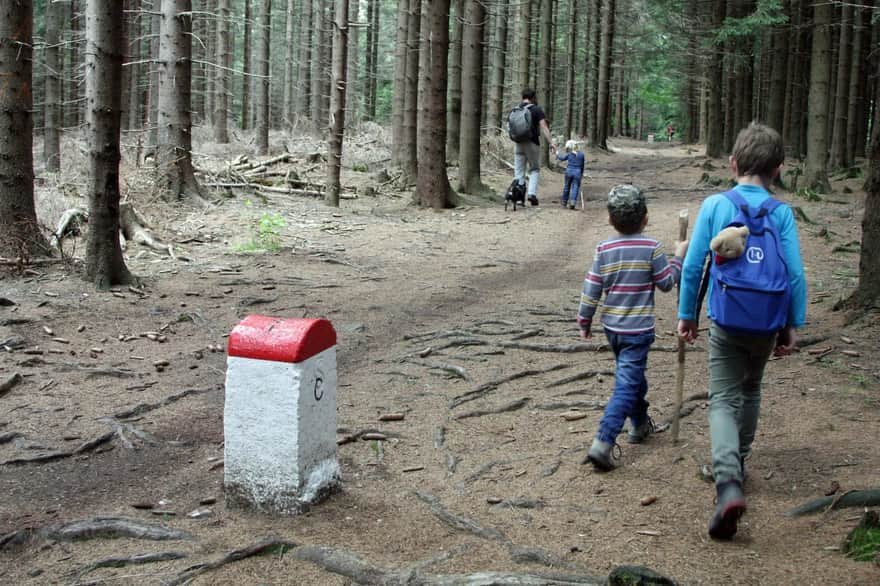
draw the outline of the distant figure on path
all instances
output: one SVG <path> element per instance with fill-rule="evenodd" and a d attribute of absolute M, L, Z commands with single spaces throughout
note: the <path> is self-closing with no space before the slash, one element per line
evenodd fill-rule
<path fill-rule="evenodd" d="M 543 134 L 549 145 L 551 150 L 555 153 L 557 149 L 551 135 L 544 111 L 536 104 L 536 95 L 533 89 L 527 88 L 522 91 L 522 102 L 508 114 L 508 130 L 510 138 L 514 141 L 514 177 L 522 184 L 526 184 L 526 173 L 528 172 L 527 196 L 532 206 L 539 205 L 537 194 L 540 167 L 539 132 Z"/>
<path fill-rule="evenodd" d="M 584 173 L 585 163 L 584 153 L 581 151 L 577 142 L 573 140 L 568 140 L 565 146 L 566 154 L 561 154 L 557 153 L 556 158 L 561 161 L 567 161 L 567 164 L 564 177 L 564 185 L 561 197 L 561 205 L 564 207 L 570 204 L 570 209 L 574 210 L 578 201 L 583 173 Z"/>

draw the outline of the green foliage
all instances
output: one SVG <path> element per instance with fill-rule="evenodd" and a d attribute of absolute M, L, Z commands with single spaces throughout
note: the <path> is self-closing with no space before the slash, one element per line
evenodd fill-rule
<path fill-rule="evenodd" d="M 286 226 L 286 222 L 280 214 L 271 212 L 263 212 L 254 225 L 254 231 L 250 240 L 246 242 L 237 244 L 233 246 L 233 250 L 240 253 L 253 252 L 263 252 L 267 251 L 274 252 L 278 251 L 281 247 L 281 238 L 283 230 Z M 250 200 L 246 200 L 245 205 L 250 207 L 251 203 Z"/>
<path fill-rule="evenodd" d="M 876 511 L 867 511 L 864 515 L 858 526 L 846 537 L 845 548 L 847 555 L 857 561 L 872 561 L 876 559 L 880 550 L 880 522 L 878 522 L 878 515 Z"/>
<path fill-rule="evenodd" d="M 352 170 L 356 172 L 368 172 L 369 170 L 368 165 L 365 163 L 356 163 L 352 166 Z"/>
<path fill-rule="evenodd" d="M 818 192 L 813 189 L 809 188 L 800 188 L 795 191 L 797 196 L 802 198 L 807 201 L 814 202 L 821 201 L 821 196 Z"/>
<path fill-rule="evenodd" d="M 784 13 L 780 0 L 758 0 L 754 12 L 742 18 L 726 18 L 721 28 L 716 32 L 715 42 L 720 43 L 733 38 L 753 37 L 759 38 L 761 33 L 768 27 L 784 24 L 788 22 L 788 16 Z"/>

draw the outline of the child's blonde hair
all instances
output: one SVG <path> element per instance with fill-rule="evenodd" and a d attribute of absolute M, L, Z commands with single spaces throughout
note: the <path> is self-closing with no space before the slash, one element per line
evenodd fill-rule
<path fill-rule="evenodd" d="M 576 149 L 578 144 L 575 140 L 569 139 L 565 144 L 565 149 L 569 151 L 577 150 Z"/>

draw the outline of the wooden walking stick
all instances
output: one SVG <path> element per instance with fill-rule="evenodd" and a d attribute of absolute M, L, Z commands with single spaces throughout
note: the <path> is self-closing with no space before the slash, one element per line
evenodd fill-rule
<path fill-rule="evenodd" d="M 685 341 L 678 336 L 677 347 L 677 365 L 676 388 L 675 404 L 671 427 L 671 431 L 673 443 L 678 443 L 680 413 L 683 400 L 683 392 L 685 368 Z M 688 225 L 688 210 L 684 209 L 679 212 L 679 241 L 683 241 L 687 239 Z"/>

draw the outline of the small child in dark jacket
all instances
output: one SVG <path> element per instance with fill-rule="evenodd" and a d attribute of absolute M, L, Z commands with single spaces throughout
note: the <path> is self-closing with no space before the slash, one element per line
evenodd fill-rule
<path fill-rule="evenodd" d="M 573 210 L 575 209 L 580 191 L 580 187 L 585 165 L 585 159 L 584 154 L 580 150 L 577 142 L 573 140 L 567 140 L 565 147 L 566 154 L 557 153 L 556 158 L 561 161 L 567 161 L 567 165 L 564 177 L 564 185 L 561 197 L 561 203 L 563 207 L 568 206 Z"/>

